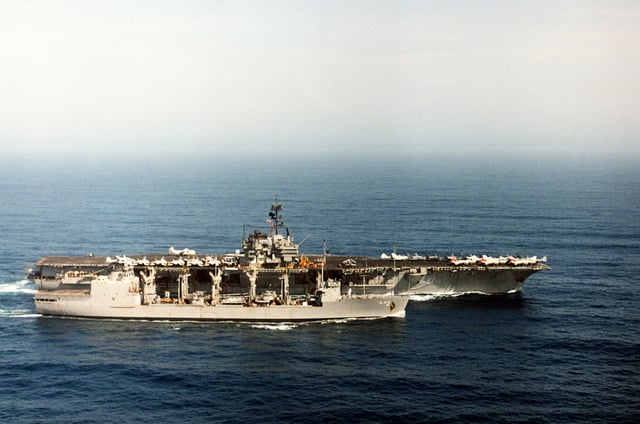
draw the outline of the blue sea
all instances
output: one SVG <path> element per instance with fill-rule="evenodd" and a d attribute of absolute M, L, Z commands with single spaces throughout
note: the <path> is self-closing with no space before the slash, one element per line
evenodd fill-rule
<path fill-rule="evenodd" d="M 134 423 L 346 422 L 476 423 L 640 422 L 640 167 L 638 163 L 524 158 L 315 158 L 311 155 L 293 160 L 225 158 L 130 159 L 121 159 L 4 161 L 0 178 L 0 423 Z M 396 249 L 398 253 L 524 255 L 548 256 L 551 269 L 528 278 L 520 295 L 413 298 L 404 319 L 286 324 L 154 322 L 47 318 L 36 315 L 32 299 L 35 287 L 25 279 L 25 270 L 43 255 L 165 253 L 170 246 L 191 248 L 203 253 L 221 253 L 239 249 L 243 231 L 268 228 L 265 219 L 276 195 L 285 206 L 284 219 L 304 252 L 320 253 L 325 240 L 330 253 L 378 256 Z"/>

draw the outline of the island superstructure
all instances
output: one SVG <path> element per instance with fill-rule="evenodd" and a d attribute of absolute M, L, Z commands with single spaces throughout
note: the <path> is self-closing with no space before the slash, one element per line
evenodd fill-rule
<path fill-rule="evenodd" d="M 50 256 L 39 259 L 29 276 L 39 289 L 34 298 L 37 311 L 45 314 L 133 318 L 261 320 L 303 320 L 403 316 L 409 295 L 466 293 L 475 292 L 494 294 L 520 291 L 527 277 L 536 272 L 547 269 L 546 258 L 482 257 L 454 258 L 400 255 L 395 253 L 378 258 L 301 253 L 282 217 L 283 205 L 276 199 L 269 213 L 269 232 L 253 231 L 243 241 L 241 250 L 225 254 L 198 254 L 195 250 L 169 248 L 168 253 L 119 256 Z"/>

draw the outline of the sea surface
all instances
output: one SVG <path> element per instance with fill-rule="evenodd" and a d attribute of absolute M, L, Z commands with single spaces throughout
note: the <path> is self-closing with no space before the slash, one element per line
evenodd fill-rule
<path fill-rule="evenodd" d="M 485 423 L 640 422 L 640 165 L 628 163 L 514 159 L 487 160 L 339 159 L 314 160 L 311 156 L 297 161 L 180 159 L 174 161 L 102 162 L 97 157 L 76 164 L 41 161 L 6 162 L 0 174 L 0 423 L 113 423 L 368 422 Z M 434 254 L 547 255 L 552 269 L 529 277 L 520 295 L 498 296 L 414 297 L 404 319 L 286 324 L 159 322 L 46 318 L 36 315 L 33 304 L 34 285 L 25 280 L 25 270 L 44 255 L 164 253 L 170 246 L 220 254 L 240 248 L 243 231 L 268 228 L 265 219 L 276 194 L 285 206 L 284 219 L 304 252 L 319 253 L 325 240 L 330 253 L 379 256 L 383 252 Z"/>

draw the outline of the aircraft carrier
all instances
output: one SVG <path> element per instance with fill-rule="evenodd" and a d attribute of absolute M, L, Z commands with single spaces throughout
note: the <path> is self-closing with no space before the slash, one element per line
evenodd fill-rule
<path fill-rule="evenodd" d="M 443 295 L 468 293 L 501 294 L 519 292 L 528 277 L 537 272 L 550 269 L 546 264 L 546 257 L 511 257 L 469 256 L 465 258 L 390 254 L 382 254 L 379 258 L 356 256 L 339 256 L 301 253 L 286 227 L 283 235 L 282 204 L 276 199 L 269 213 L 270 232 L 253 231 L 244 239 L 241 250 L 224 254 L 202 254 L 187 248 L 178 251 L 172 247 L 165 253 L 124 256 L 46 256 L 37 261 L 29 276 L 41 290 L 67 290 L 88 289 L 97 276 L 106 276 L 117 266 L 129 266 L 137 277 L 144 279 L 152 275 L 157 293 L 168 298 L 182 297 L 181 301 L 189 301 L 188 295 L 210 299 L 215 295 L 227 302 L 267 292 L 284 293 L 283 276 L 287 279 L 286 295 L 303 297 L 315 292 L 318 286 L 327 281 L 339 282 L 342 295 Z M 189 276 L 188 287 L 181 291 L 178 282 L 187 272 Z M 212 282 L 219 278 L 218 289 L 213 293 Z"/>

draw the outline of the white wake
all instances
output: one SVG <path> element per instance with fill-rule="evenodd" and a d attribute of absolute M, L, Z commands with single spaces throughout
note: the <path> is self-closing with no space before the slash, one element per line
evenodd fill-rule
<path fill-rule="evenodd" d="M 0 294 L 24 293 L 25 294 L 35 294 L 37 290 L 36 291 L 35 285 L 32 281 L 26 280 L 22 280 L 15 282 L 6 282 L 0 283 Z"/>

